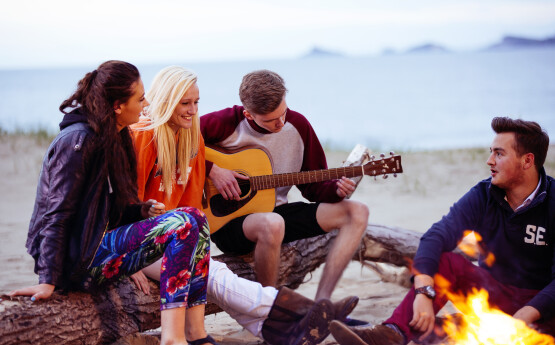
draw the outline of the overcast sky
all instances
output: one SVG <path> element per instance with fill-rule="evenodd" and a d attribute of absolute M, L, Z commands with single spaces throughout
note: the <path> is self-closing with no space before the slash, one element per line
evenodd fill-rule
<path fill-rule="evenodd" d="M 377 54 L 386 48 L 401 50 L 432 41 L 455 50 L 473 50 L 500 40 L 503 35 L 510 34 L 539 38 L 555 35 L 555 0 L 306 0 L 213 0 L 199 1 L 175 0 L 0 0 L 0 69 L 39 67 L 57 67 L 95 65 L 107 59 L 121 59 L 136 63 L 161 63 L 293 58 L 305 54 L 315 46 L 355 56 Z"/>

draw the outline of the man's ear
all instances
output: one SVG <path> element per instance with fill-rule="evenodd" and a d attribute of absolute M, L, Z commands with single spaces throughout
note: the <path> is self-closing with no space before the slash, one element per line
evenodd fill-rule
<path fill-rule="evenodd" d="M 249 120 L 254 120 L 254 118 L 245 108 L 243 111 L 244 116 Z"/>
<path fill-rule="evenodd" d="M 524 169 L 528 169 L 534 167 L 535 165 L 535 157 L 533 153 L 528 153 L 523 155 L 523 165 Z"/>

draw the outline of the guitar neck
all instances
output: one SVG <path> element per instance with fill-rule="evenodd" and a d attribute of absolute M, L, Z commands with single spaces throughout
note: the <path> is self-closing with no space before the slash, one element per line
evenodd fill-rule
<path fill-rule="evenodd" d="M 279 174 L 256 176 L 250 177 L 251 187 L 256 190 L 272 189 L 274 188 L 309 183 L 320 182 L 334 179 L 338 179 L 344 176 L 349 178 L 363 175 L 364 171 L 363 166 L 355 166 L 353 167 L 345 167 L 329 169 Z"/>

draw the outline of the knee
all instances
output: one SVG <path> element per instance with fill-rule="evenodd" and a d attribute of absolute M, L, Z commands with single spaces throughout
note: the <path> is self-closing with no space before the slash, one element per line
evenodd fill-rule
<path fill-rule="evenodd" d="M 174 212 L 180 212 L 185 214 L 187 218 L 193 218 L 199 225 L 207 222 L 207 219 L 205 214 L 200 210 L 196 208 L 192 207 L 182 207 L 175 209 Z"/>
<path fill-rule="evenodd" d="M 281 245 L 284 237 L 285 225 L 284 219 L 280 215 L 273 213 L 269 213 L 264 215 L 256 225 L 257 241 L 259 243 L 264 243 L 270 245 Z"/>
<path fill-rule="evenodd" d="M 457 253 L 451 252 L 442 252 L 439 259 L 439 264 L 438 270 L 446 271 L 453 271 L 457 268 L 462 266 L 469 261 L 461 255 Z"/>
<path fill-rule="evenodd" d="M 355 201 L 349 201 L 347 208 L 347 212 L 349 216 L 349 220 L 351 224 L 363 231 L 365 230 L 368 223 L 369 213 L 369 208 L 365 204 Z"/>
<path fill-rule="evenodd" d="M 170 211 L 178 215 L 183 219 L 184 223 L 190 223 L 196 229 L 201 233 L 201 236 L 205 236 L 201 230 L 204 225 L 207 221 L 205 214 L 200 210 L 193 207 L 183 207 Z"/>
<path fill-rule="evenodd" d="M 466 275 L 473 275 L 473 271 L 474 273 L 478 267 L 473 264 L 468 260 L 461 255 L 457 253 L 449 252 L 443 252 L 440 256 L 438 264 L 437 273 L 445 278 L 450 281 L 454 281 L 458 277 Z M 472 277 L 477 280 L 477 277 Z"/>

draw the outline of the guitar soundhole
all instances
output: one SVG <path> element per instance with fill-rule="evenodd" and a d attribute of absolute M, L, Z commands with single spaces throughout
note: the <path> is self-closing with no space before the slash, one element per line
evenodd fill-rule
<path fill-rule="evenodd" d="M 217 217 L 224 217 L 232 214 L 237 211 L 245 205 L 256 195 L 256 191 L 251 192 L 250 188 L 250 184 L 248 180 L 237 179 L 241 190 L 241 198 L 239 201 L 235 200 L 225 200 L 221 194 L 217 194 L 210 198 L 210 206 L 212 214 Z"/>
<path fill-rule="evenodd" d="M 248 180 L 237 179 L 241 192 L 240 197 L 243 198 L 250 192 L 250 181 Z"/>

